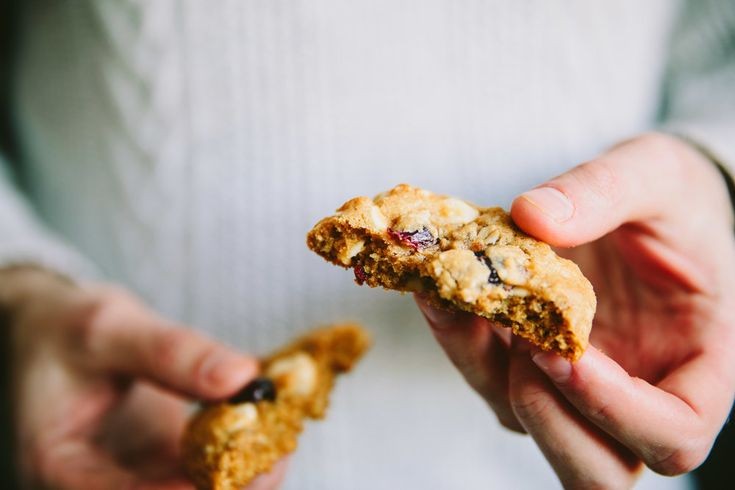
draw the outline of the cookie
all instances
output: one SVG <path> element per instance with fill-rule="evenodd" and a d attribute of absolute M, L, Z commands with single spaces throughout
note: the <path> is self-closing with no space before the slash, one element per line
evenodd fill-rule
<path fill-rule="evenodd" d="M 529 236 L 516 227 L 507 212 L 497 207 L 483 208 L 458 199 L 402 184 L 373 198 L 357 197 L 343 204 L 334 215 L 323 219 L 307 234 L 307 244 L 310 249 L 336 265 L 353 269 L 357 283 L 400 291 L 423 293 L 437 306 L 468 311 L 512 329 L 513 333 L 546 350 L 554 351 L 573 361 L 579 358 L 587 346 L 596 304 L 593 288 L 576 264 L 557 255 L 550 246 Z"/>
<path fill-rule="evenodd" d="M 223 490 L 238 489 L 246 485 L 259 474 L 268 472 L 276 462 L 296 449 L 298 435 L 302 431 L 304 418 L 319 419 L 324 418 L 336 375 L 350 371 L 371 343 L 366 331 L 357 325 L 349 324 L 317 329 L 300 338 L 262 361 L 262 376 L 254 380 L 228 400 L 206 405 L 190 420 L 182 440 L 184 468 L 199 490 Z"/>

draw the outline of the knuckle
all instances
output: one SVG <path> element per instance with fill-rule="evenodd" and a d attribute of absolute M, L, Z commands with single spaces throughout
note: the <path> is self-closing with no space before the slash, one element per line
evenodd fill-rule
<path fill-rule="evenodd" d="M 671 144 L 671 142 L 676 139 L 668 134 L 657 132 L 652 131 L 641 134 L 635 139 L 639 142 L 644 143 L 651 146 L 655 146 L 664 148 L 668 148 Z"/>
<path fill-rule="evenodd" d="M 709 444 L 701 441 L 697 441 L 686 446 L 677 447 L 670 450 L 662 457 L 656 458 L 647 465 L 654 471 L 660 474 L 668 476 L 674 476 L 689 472 L 695 469 L 703 463 L 709 452 Z"/>
<path fill-rule="evenodd" d="M 222 381 L 220 377 L 216 375 L 212 375 L 211 366 L 211 359 L 216 358 L 221 353 L 220 348 L 214 345 L 210 345 L 201 348 L 192 362 L 191 369 L 191 376 L 201 389 L 205 390 L 209 387 L 213 386 L 220 387 Z"/>
<path fill-rule="evenodd" d="M 155 369 L 161 368 L 168 369 L 174 366 L 178 365 L 182 352 L 186 345 L 188 340 L 186 332 L 176 328 L 168 327 L 164 327 L 155 337 L 150 354 L 150 359 L 151 367 Z"/>
<path fill-rule="evenodd" d="M 682 151 L 682 149 L 689 151 L 691 148 L 689 144 L 684 142 L 678 138 L 668 134 L 652 132 L 646 133 L 637 138 L 636 142 L 645 145 L 651 155 L 654 155 L 656 161 L 665 162 L 667 174 L 672 178 L 668 180 L 677 181 L 683 178 L 686 183 L 687 175 L 687 161 L 690 160 L 682 156 L 687 153 Z"/>
<path fill-rule="evenodd" d="M 579 165 L 572 174 L 577 182 L 581 185 L 589 192 L 600 198 L 613 204 L 618 204 L 621 199 L 620 179 L 614 162 L 602 158 Z"/>
<path fill-rule="evenodd" d="M 100 311 L 101 305 L 99 301 L 90 298 L 79 301 L 72 309 L 67 320 L 68 328 L 66 331 L 70 338 L 72 344 L 87 346 L 91 341 L 94 334 L 96 324 L 95 320 Z"/>
<path fill-rule="evenodd" d="M 506 410 L 512 413 L 510 407 L 507 380 L 486 370 L 473 367 L 472 370 L 468 370 L 462 371 L 465 379 L 472 389 L 480 395 L 494 411 L 502 410 Z"/>
<path fill-rule="evenodd" d="M 613 408 L 610 404 L 605 401 L 597 401 L 586 409 L 585 414 L 589 419 L 597 423 L 603 424 L 613 419 L 613 413 L 612 415 Z"/>
<path fill-rule="evenodd" d="M 141 299 L 124 287 L 112 284 L 103 284 L 95 286 L 93 295 L 104 318 L 113 319 L 123 316 L 126 318 L 144 319 L 156 317 L 155 313 L 148 309 Z"/>
<path fill-rule="evenodd" d="M 80 303 L 80 307 L 76 309 L 83 314 L 77 316 L 84 319 L 84 328 L 83 332 L 87 334 L 93 334 L 99 331 L 106 331 L 117 326 L 121 313 L 125 310 L 124 306 L 129 300 L 122 297 L 130 294 L 121 288 L 117 288 L 113 291 L 113 286 L 97 286 L 92 292 L 88 292 Z"/>
<path fill-rule="evenodd" d="M 484 365 L 472 356 L 463 356 L 450 353 L 449 359 L 455 367 L 462 375 L 470 387 L 488 401 L 492 403 L 503 398 L 503 392 L 498 385 L 498 381 L 489 373 Z"/>
<path fill-rule="evenodd" d="M 130 291 L 125 288 L 113 283 L 105 283 L 97 285 L 96 290 L 97 294 L 102 301 L 122 302 L 129 303 L 136 303 L 139 301 Z"/>
<path fill-rule="evenodd" d="M 70 352 L 81 354 L 76 357 L 80 360 L 89 361 L 98 351 L 101 340 L 107 333 L 109 329 L 107 323 L 104 319 L 104 303 L 96 296 L 85 296 L 76 299 L 66 317 L 62 319 L 65 345 Z"/>
<path fill-rule="evenodd" d="M 531 425 L 533 426 L 542 425 L 548 418 L 549 414 L 553 408 L 552 400 L 542 390 L 525 390 L 520 393 L 511 392 L 510 402 L 512 409 L 518 420 L 523 422 L 525 426 Z"/>
<path fill-rule="evenodd" d="M 493 399 L 486 399 L 489 407 L 492 410 L 501 426 L 511 431 L 523 434 L 526 434 L 525 430 L 514 413 L 508 398 L 507 396 L 503 397 L 497 397 Z"/>
<path fill-rule="evenodd" d="M 504 413 L 500 413 L 496 412 L 496 416 L 500 424 L 505 428 L 513 432 L 521 434 L 527 433 L 516 417 L 511 414 Z"/>
<path fill-rule="evenodd" d="M 677 138 L 668 134 L 657 132 L 649 132 L 638 136 L 635 140 L 636 143 L 642 144 L 649 148 L 652 153 L 659 155 L 666 160 L 669 165 L 675 164 L 677 160 L 675 151 L 675 149 L 683 143 Z"/>
<path fill-rule="evenodd" d="M 450 361 L 454 366 L 465 378 L 474 389 L 482 393 L 487 383 L 486 377 L 482 369 L 477 365 L 476 361 L 468 356 L 454 355 L 454 353 L 450 353 Z"/>

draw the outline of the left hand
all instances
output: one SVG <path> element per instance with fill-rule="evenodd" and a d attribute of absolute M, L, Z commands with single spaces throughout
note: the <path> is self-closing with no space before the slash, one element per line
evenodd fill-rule
<path fill-rule="evenodd" d="M 551 353 L 541 352 L 477 316 L 435 310 L 420 299 L 416 298 L 441 345 L 474 389 L 486 399 L 503 425 L 513 430 L 530 433 L 566 488 L 625 488 L 633 485 L 643 463 L 660 474 L 675 475 L 695 469 L 706 457 L 731 408 L 735 386 L 735 252 L 732 210 L 722 178 L 712 163 L 681 140 L 661 134 L 648 134 L 621 144 L 606 153 L 516 198 L 510 211 L 516 224 L 529 234 L 558 247 L 570 247 L 560 253 L 576 261 L 594 286 L 599 301 L 588 351 L 574 365 Z"/>
<path fill-rule="evenodd" d="M 9 316 L 0 328 L 7 328 L 12 347 L 11 368 L 17 437 L 16 456 L 25 488 L 81 489 L 105 489 L 194 490 L 183 474 L 180 457 L 180 439 L 188 418 L 187 405 L 191 399 L 214 400 L 226 399 L 257 375 L 258 361 L 161 316 L 132 294 L 118 287 L 92 284 L 80 286 L 40 268 L 0 268 L 0 312 Z M 263 490 L 277 488 L 285 474 L 285 458 L 270 473 L 258 476 L 246 490 Z"/>

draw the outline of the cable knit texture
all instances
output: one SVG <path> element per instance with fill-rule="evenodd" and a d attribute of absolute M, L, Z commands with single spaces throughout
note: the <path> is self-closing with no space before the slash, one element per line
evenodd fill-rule
<path fill-rule="evenodd" d="M 339 384 L 329 420 L 309 427 L 291 467 L 287 489 L 450 488 L 544 488 L 555 478 L 530 440 L 504 432 L 436 347 L 409 299 L 355 287 L 344 272 L 328 266 L 305 249 L 304 234 L 315 221 L 351 196 L 379 192 L 403 181 L 485 204 L 508 204 L 513 195 L 588 158 L 616 141 L 657 125 L 692 135 L 730 162 L 735 162 L 733 42 L 735 3 L 724 0 L 698 1 L 687 7 L 687 21 L 676 27 L 680 3 L 666 0 L 536 0 L 513 2 L 474 0 L 178 0 L 26 0 L 15 85 L 15 116 L 22 145 L 21 178 L 28 185 L 22 198 L 7 175 L 0 177 L 0 261 L 36 260 L 79 275 L 98 274 L 131 287 L 166 315 L 202 329 L 246 351 L 262 353 L 310 325 L 342 319 L 359 319 L 375 331 L 377 346 L 355 375 Z M 678 488 L 686 481 L 647 476 L 640 488 Z"/>

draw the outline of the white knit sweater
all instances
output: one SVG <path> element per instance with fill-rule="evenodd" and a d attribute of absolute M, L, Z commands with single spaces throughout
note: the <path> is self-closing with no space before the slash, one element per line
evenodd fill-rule
<path fill-rule="evenodd" d="M 547 488 L 556 479 L 530 440 L 504 431 L 439 352 L 409 298 L 353 286 L 349 276 L 306 251 L 304 235 L 312 224 L 350 196 L 375 193 L 403 181 L 488 204 L 508 204 L 513 195 L 585 159 L 618 140 L 661 124 L 697 139 L 727 162 L 735 162 L 735 1 L 695 0 L 678 29 L 679 3 L 665 0 L 527 0 L 511 2 L 484 0 L 94 0 L 60 1 L 26 0 L 14 79 L 15 117 L 22 150 L 18 187 L 0 171 L 0 263 L 29 259 L 78 275 L 100 275 L 127 285 L 168 316 L 203 329 L 247 352 L 262 353 L 306 327 L 336 320 L 359 319 L 374 331 L 377 346 L 355 375 L 339 384 L 328 421 L 309 426 L 290 470 L 288 489 L 414 489 Z M 648 477 L 642 487 L 682 486 L 683 480 Z"/>

